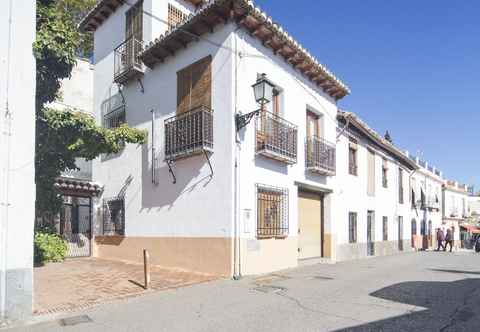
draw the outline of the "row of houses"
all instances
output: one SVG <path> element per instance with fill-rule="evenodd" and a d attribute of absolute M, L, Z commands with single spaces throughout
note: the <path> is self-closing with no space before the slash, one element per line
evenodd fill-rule
<path fill-rule="evenodd" d="M 59 105 L 91 112 L 100 124 L 112 128 L 125 124 L 148 131 L 148 143 L 141 146 L 128 145 L 117 155 L 106 155 L 59 179 L 57 185 L 64 195 L 65 208 L 57 223 L 58 231 L 69 239 L 71 256 L 91 256 L 140 262 L 143 248 L 149 249 L 154 264 L 226 276 L 258 274 L 294 267 L 306 260 L 322 259 L 334 262 L 435 247 L 435 231 L 440 228 L 453 228 L 456 240 L 460 240 L 460 227 L 468 215 L 468 187 L 445 179 L 441 171 L 394 145 L 389 137 L 382 137 L 353 113 L 340 110 L 337 102 L 351 93 L 349 88 L 305 49 L 277 23 L 250 0 L 175 1 L 126 1 L 102 0 L 82 21 L 81 28 L 94 34 L 94 65 L 80 61 L 77 68 L 82 84 L 68 83 L 71 90 L 80 87 Z"/>
<path fill-rule="evenodd" d="M 81 29 L 94 33 L 94 62 L 79 60 L 70 80 L 63 82 L 62 98 L 50 106 L 90 113 L 103 127 L 114 128 L 125 124 L 148 131 L 148 143 L 141 146 L 127 145 L 119 154 L 102 156 L 93 162 L 77 161 L 81 169 L 65 172 L 55 185 L 65 198 L 62 212 L 56 220 L 57 231 L 69 242 L 69 257 L 89 256 L 130 261 L 141 261 L 142 249 L 148 249 L 153 264 L 226 276 L 259 274 L 297 266 L 303 262 L 316 260 L 335 262 L 435 247 L 435 229 L 454 228 L 455 239 L 459 239 L 461 225 L 469 214 L 467 187 L 445 179 L 439 170 L 395 146 L 389 138 L 381 136 L 353 113 L 340 110 L 337 102 L 350 94 L 349 88 L 315 58 L 266 13 L 249 0 L 100 0 L 81 23 Z M 5 23 L 0 40 L 11 50 L 1 54 L 0 68 L 6 73 L 7 89 L 0 94 L 2 108 L 0 144 L 1 157 L 0 226 L 0 316 L 20 317 L 32 313 L 32 243 L 34 212 L 34 123 L 35 59 L 29 51 L 35 38 L 35 1 L 12 2 L 1 21 Z M 480 215 L 479 201 L 470 199 L 476 212 Z"/>

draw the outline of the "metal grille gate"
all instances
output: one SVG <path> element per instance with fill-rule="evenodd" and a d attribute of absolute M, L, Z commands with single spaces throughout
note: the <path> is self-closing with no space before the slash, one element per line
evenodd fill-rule
<path fill-rule="evenodd" d="M 65 196 L 60 220 L 60 235 L 67 241 L 68 247 L 67 257 L 87 257 L 91 255 L 91 235 L 92 217 L 91 198 L 87 197 Z"/>

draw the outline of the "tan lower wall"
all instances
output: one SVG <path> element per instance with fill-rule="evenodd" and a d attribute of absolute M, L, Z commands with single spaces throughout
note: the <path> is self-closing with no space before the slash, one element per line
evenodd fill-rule
<path fill-rule="evenodd" d="M 241 269 L 242 275 L 255 275 L 268 273 L 284 269 L 292 268 L 298 266 L 298 238 L 289 237 L 284 239 L 244 239 L 241 241 L 242 263 Z"/>
<path fill-rule="evenodd" d="M 325 258 L 329 258 L 329 259 L 333 258 L 333 250 L 334 246 L 333 241 L 333 236 L 330 234 L 324 234 L 323 251 L 323 257 Z"/>
<path fill-rule="evenodd" d="M 184 238 L 152 237 L 132 237 L 110 236 L 96 236 L 94 244 L 94 256 L 99 258 L 130 261 L 135 262 L 143 262 L 143 249 L 148 249 L 152 264 L 172 268 L 176 268 L 222 276 L 232 276 L 232 240 L 229 238 Z"/>

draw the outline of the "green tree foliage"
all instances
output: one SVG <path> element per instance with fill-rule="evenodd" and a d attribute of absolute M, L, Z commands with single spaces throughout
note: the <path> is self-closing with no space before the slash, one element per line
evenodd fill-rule
<path fill-rule="evenodd" d="M 61 199 L 60 194 L 54 187 L 55 180 L 65 170 L 78 168 L 75 163 L 76 158 L 83 158 L 91 160 L 104 153 L 117 153 L 125 143 L 132 143 L 143 144 L 146 139 L 146 132 L 131 128 L 125 125 L 119 128 L 107 129 L 97 125 L 94 119 L 89 115 L 69 110 L 60 111 L 45 107 L 49 103 L 55 101 L 58 97 L 62 79 L 69 78 L 72 70 L 76 63 L 76 55 L 91 48 L 91 38 L 80 32 L 77 27 L 81 17 L 95 4 L 95 0 L 37 0 L 37 35 L 33 48 L 37 63 L 36 118 L 36 152 L 37 216 L 53 215 L 57 213 L 61 206 Z"/>
<path fill-rule="evenodd" d="M 38 231 L 35 233 L 34 244 L 34 259 L 36 264 L 43 264 L 47 262 L 62 262 L 65 258 L 68 249 L 67 245 L 63 239 L 58 235 L 48 232 L 42 231 Z"/>

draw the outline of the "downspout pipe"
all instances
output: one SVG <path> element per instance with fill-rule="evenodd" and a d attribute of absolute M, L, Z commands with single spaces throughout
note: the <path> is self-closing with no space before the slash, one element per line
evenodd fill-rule
<path fill-rule="evenodd" d="M 241 248 L 240 225 L 240 160 L 241 144 L 235 124 L 234 122 L 233 130 L 235 131 L 234 168 L 234 238 L 233 263 L 234 267 L 233 276 L 233 280 L 240 280 L 242 276 L 241 267 L 242 269 L 241 256 Z M 234 55 L 235 58 L 234 63 L 234 105 L 235 115 L 239 113 L 238 104 L 238 63 L 239 65 L 238 57 L 240 56 L 238 50 L 238 39 L 237 32 L 241 29 L 238 26 L 234 31 L 234 46 L 235 50 Z"/>

